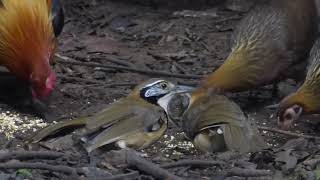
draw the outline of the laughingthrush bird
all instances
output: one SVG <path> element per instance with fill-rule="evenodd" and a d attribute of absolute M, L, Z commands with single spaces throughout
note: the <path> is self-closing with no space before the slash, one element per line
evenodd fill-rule
<path fill-rule="evenodd" d="M 89 152 L 104 145 L 113 143 L 122 148 L 127 148 L 141 149 L 150 145 L 159 139 L 163 135 L 167 128 L 167 116 L 163 108 L 170 99 L 171 93 L 183 91 L 183 86 L 178 86 L 168 81 L 161 79 L 151 79 L 137 86 L 133 90 L 128 96 L 117 101 L 109 105 L 104 109 L 97 113 L 87 117 L 83 117 L 67 121 L 63 121 L 49 126 L 39 131 L 35 136 L 31 138 L 30 142 L 38 142 L 47 137 L 69 128 L 81 128 L 79 135 L 84 143 L 85 148 Z M 165 101 L 161 101 L 162 98 L 168 99 Z"/>
<path fill-rule="evenodd" d="M 222 151 L 231 150 L 242 152 L 252 152 L 260 150 L 267 147 L 261 136 L 259 135 L 257 130 L 249 121 L 238 105 L 231 101 L 225 96 L 214 94 L 202 96 L 195 101 L 192 101 L 190 92 L 175 93 L 167 106 L 167 111 L 170 119 L 181 120 L 182 124 L 182 128 L 187 137 L 192 140 L 194 144 L 199 150 L 210 153 Z"/>

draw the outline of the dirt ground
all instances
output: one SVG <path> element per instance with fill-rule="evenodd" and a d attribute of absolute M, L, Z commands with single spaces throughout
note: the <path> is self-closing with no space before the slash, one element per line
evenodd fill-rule
<path fill-rule="evenodd" d="M 168 4 L 155 1 L 140 1 L 70 0 L 64 2 L 66 17 L 66 23 L 62 34 L 59 38 L 58 55 L 84 62 L 94 62 L 102 64 L 134 68 L 144 70 L 153 70 L 190 75 L 205 75 L 215 70 L 224 60 L 228 54 L 230 36 L 236 24 L 245 13 L 228 9 L 218 1 L 200 1 L 194 4 L 181 0 L 180 6 L 174 3 Z M 200 153 L 184 137 L 180 130 L 170 125 L 166 135 L 158 142 L 147 149 L 140 152 L 142 156 L 156 164 L 165 164 L 173 161 L 194 159 L 211 161 L 216 160 L 225 162 L 216 166 L 194 167 L 190 165 L 167 169 L 172 173 L 186 179 L 315 179 L 320 178 L 320 170 L 317 166 L 320 157 L 319 148 L 319 140 L 295 139 L 290 136 L 267 131 L 260 131 L 271 148 L 259 153 L 240 155 L 229 152 L 206 155 Z M 45 124 L 76 117 L 91 114 L 129 93 L 134 85 L 152 77 L 162 77 L 181 84 L 196 85 L 200 80 L 187 78 L 177 78 L 155 75 L 148 73 L 139 73 L 116 69 L 105 69 L 59 63 L 58 57 L 54 68 L 58 75 L 58 82 L 57 89 L 47 103 L 49 108 L 43 121 L 36 121 Z M 32 160 L 27 162 L 43 162 L 55 165 L 62 165 L 87 169 L 87 178 L 107 179 L 113 175 L 128 173 L 136 170 L 109 162 L 110 155 L 101 151 L 88 155 L 78 143 L 71 146 L 68 141 L 63 149 L 56 149 L 54 143 L 49 146 L 30 145 L 24 144 L 24 140 L 38 128 L 33 126 L 25 131 L 16 130 L 8 136 L 5 130 L 0 129 L 1 133 L 0 140 L 1 149 L 0 153 L 4 153 L 14 150 L 59 150 L 68 155 L 54 160 Z M 263 87 L 258 90 L 230 95 L 233 100 L 237 102 L 256 124 L 269 127 L 276 128 L 275 110 L 265 107 L 277 103 L 286 94 L 296 88 L 297 83 L 288 80 L 280 85 L 280 97 L 271 97 L 271 87 Z M 0 90 L 10 94 L 0 98 L 0 108 L 3 113 L 16 113 L 22 117 L 35 120 L 36 112 L 27 108 L 23 94 L 13 85 L 6 85 Z M 1 170 L 0 179 L 71 179 L 63 173 L 50 172 L 45 170 L 29 170 L 22 168 L 18 170 Z M 302 118 L 293 132 L 318 136 L 317 116 Z M 231 170 L 236 167 L 248 169 L 264 169 L 272 171 L 272 175 L 260 177 L 228 177 Z M 153 179 L 155 178 L 140 171 L 137 175 L 121 179 Z M 191 7 L 196 11 L 183 11 Z M 1 78 L 2 82 L 16 82 L 11 80 L 6 81 Z"/>

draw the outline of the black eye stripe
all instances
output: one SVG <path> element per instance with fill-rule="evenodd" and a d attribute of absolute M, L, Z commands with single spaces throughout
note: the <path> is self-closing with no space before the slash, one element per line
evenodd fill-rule
<path fill-rule="evenodd" d="M 141 89 L 140 90 L 140 97 L 150 103 L 157 105 L 157 103 L 158 99 L 166 95 L 166 90 L 168 87 L 168 82 L 163 80 L 159 80 L 152 83 L 148 84 Z M 146 97 L 146 94 L 149 89 L 153 89 L 151 88 L 160 89 L 158 90 L 163 90 L 163 91 L 162 95 L 160 92 L 157 96 L 150 96 Z M 165 88 L 163 87 L 164 85 L 165 87 Z"/>

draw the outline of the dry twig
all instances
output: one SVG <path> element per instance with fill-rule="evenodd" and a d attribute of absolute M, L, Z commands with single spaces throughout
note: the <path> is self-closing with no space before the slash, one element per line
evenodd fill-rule
<path fill-rule="evenodd" d="M 56 77 L 63 79 L 63 80 L 72 81 L 87 83 L 92 84 L 99 84 L 104 85 L 104 83 L 100 81 L 95 80 L 91 80 L 77 77 L 71 77 L 63 75 L 59 75 Z"/>
<path fill-rule="evenodd" d="M 51 165 L 44 163 L 37 162 L 33 163 L 21 162 L 9 162 L 5 163 L 0 163 L 0 169 L 35 169 L 48 170 L 54 172 L 58 172 L 63 173 L 68 175 L 77 176 L 77 170 L 68 166 L 60 165 Z"/>
<path fill-rule="evenodd" d="M 134 151 L 124 150 L 125 152 L 126 163 L 130 166 L 138 169 L 141 171 L 151 175 L 158 179 L 166 179 L 177 180 L 181 180 L 183 179 L 179 177 L 162 168 L 157 165 L 142 158 L 138 156 L 136 152 Z"/>
<path fill-rule="evenodd" d="M 310 167 L 311 169 L 315 169 L 320 163 L 320 159 L 309 159 L 311 160 L 307 160 L 303 162 L 303 164 Z"/>
<path fill-rule="evenodd" d="M 101 180 L 117 180 L 132 179 L 137 179 L 139 176 L 139 172 L 135 171 L 132 171 L 132 172 L 124 174 L 114 175 L 115 176 L 101 178 Z M 98 179 L 100 178 L 96 179 L 96 180 L 100 180 Z"/>
<path fill-rule="evenodd" d="M 0 153 L 0 161 L 5 161 L 14 159 L 19 160 L 37 159 L 56 159 L 61 157 L 64 156 L 64 153 L 57 152 L 51 151 L 15 151 L 11 152 L 5 153 Z"/>
<path fill-rule="evenodd" d="M 299 138 L 312 139 L 320 140 L 320 137 L 308 135 L 301 134 L 295 133 L 288 131 L 286 131 L 274 128 L 259 126 L 258 125 L 258 129 L 268 131 L 277 133 L 282 134 L 289 136 L 295 137 Z"/>
<path fill-rule="evenodd" d="M 220 166 L 225 163 L 221 161 L 214 161 L 198 160 L 182 160 L 180 161 L 174 162 L 161 165 L 162 168 L 174 168 L 183 166 L 200 167 L 216 166 Z"/>
<path fill-rule="evenodd" d="M 81 62 L 76 60 L 69 57 L 63 56 L 59 54 L 56 54 L 54 55 L 60 59 L 56 61 L 60 63 L 75 65 L 78 65 L 96 68 L 101 68 L 102 71 L 105 71 L 107 69 L 112 69 L 121 70 L 138 73 L 152 75 L 163 76 L 180 78 L 191 79 L 200 79 L 203 77 L 199 75 L 189 75 L 172 73 L 161 71 L 148 70 L 144 70 L 136 68 L 120 66 L 112 65 L 105 65 L 97 63 L 89 62 Z"/>
<path fill-rule="evenodd" d="M 257 177 L 268 176 L 272 175 L 272 172 L 269 170 L 265 170 L 249 169 L 238 168 L 235 168 L 231 169 L 231 170 L 227 172 L 225 176 L 228 177 L 236 176 L 243 177 Z"/>

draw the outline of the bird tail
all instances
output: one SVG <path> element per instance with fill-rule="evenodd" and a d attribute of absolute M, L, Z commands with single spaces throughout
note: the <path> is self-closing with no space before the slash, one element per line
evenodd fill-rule
<path fill-rule="evenodd" d="M 259 151 L 263 149 L 267 148 L 267 145 L 263 139 L 259 134 L 257 130 L 253 127 L 247 128 L 242 127 L 228 124 L 225 124 L 223 130 L 224 128 L 224 137 L 226 145 L 228 149 L 238 151 L 242 153 Z"/>
<path fill-rule="evenodd" d="M 36 133 L 33 137 L 29 138 L 27 142 L 30 143 L 36 143 L 40 141 L 49 136 L 54 135 L 63 130 L 65 130 L 69 128 L 77 128 L 85 125 L 86 123 L 86 118 L 79 118 L 75 119 L 66 121 L 62 121 L 52 125 L 50 125 L 42 129 Z"/>

